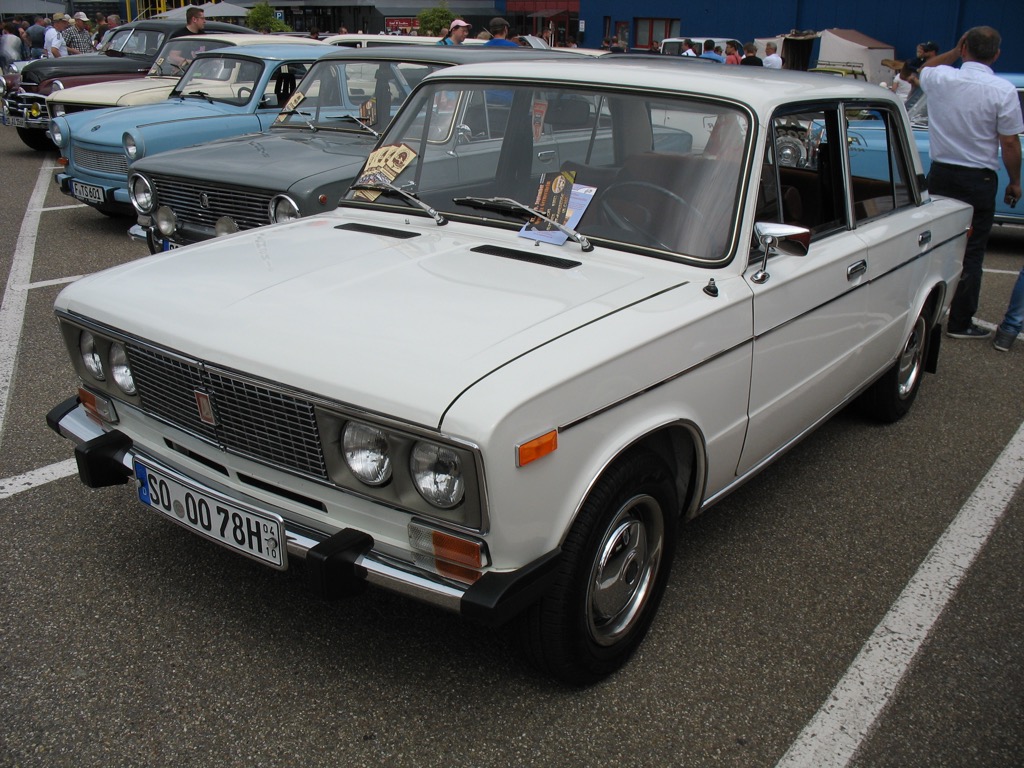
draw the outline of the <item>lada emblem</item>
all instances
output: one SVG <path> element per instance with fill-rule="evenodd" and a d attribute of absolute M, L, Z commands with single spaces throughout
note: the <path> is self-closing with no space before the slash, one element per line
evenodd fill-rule
<path fill-rule="evenodd" d="M 202 208 L 207 209 L 209 208 L 209 195 L 205 192 L 201 192 L 199 197 L 199 201 Z"/>
<path fill-rule="evenodd" d="M 207 393 L 196 390 L 194 393 L 197 405 L 198 413 L 201 421 L 206 424 L 212 426 L 216 426 L 217 424 L 212 404 L 211 396 Z"/>
<path fill-rule="evenodd" d="M 103 126 L 96 124 L 98 125 L 94 125 L 90 130 L 92 132 L 94 132 L 100 129 Z"/>

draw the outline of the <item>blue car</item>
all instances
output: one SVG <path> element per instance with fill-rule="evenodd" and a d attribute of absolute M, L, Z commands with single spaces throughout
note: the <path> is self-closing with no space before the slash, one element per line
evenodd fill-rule
<path fill-rule="evenodd" d="M 294 40 L 271 44 L 217 49 L 197 55 L 167 99 L 157 104 L 134 107 L 94 110 L 53 119 L 50 134 L 61 151 L 64 168 L 54 179 L 63 192 L 109 215 L 135 216 L 128 194 L 128 166 L 132 161 L 161 152 L 230 136 L 264 131 L 273 122 L 311 64 L 336 48 L 313 40 Z"/>

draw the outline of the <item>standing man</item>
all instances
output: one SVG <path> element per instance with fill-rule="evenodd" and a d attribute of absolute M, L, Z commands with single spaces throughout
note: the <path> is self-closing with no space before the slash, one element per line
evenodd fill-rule
<path fill-rule="evenodd" d="M 45 35 L 47 27 L 45 26 L 43 17 L 36 16 L 33 23 L 26 31 L 30 42 L 29 55 L 31 59 L 43 58 L 45 45 Z"/>
<path fill-rule="evenodd" d="M 495 17 L 490 20 L 488 27 L 492 37 L 483 45 L 490 46 L 519 47 L 515 42 L 508 39 L 510 31 L 510 25 L 508 21 L 500 17 Z"/>
<path fill-rule="evenodd" d="M 72 24 L 63 34 L 69 55 L 77 55 L 93 51 L 92 36 L 86 25 L 88 18 L 86 14 L 82 12 L 77 12 L 73 18 Z"/>
<path fill-rule="evenodd" d="M 462 45 L 468 35 L 471 25 L 461 19 L 455 19 L 450 24 L 447 33 L 442 39 L 437 42 L 437 45 Z"/>
<path fill-rule="evenodd" d="M 51 58 L 58 58 L 69 55 L 65 39 L 63 33 L 69 26 L 69 20 L 66 14 L 58 12 L 53 14 L 51 26 L 47 28 L 44 43 L 44 57 Z"/>
<path fill-rule="evenodd" d="M 765 46 L 766 57 L 764 58 L 763 63 L 764 68 L 773 69 L 781 69 L 784 62 L 777 52 L 777 45 L 773 42 L 768 42 Z"/>
<path fill-rule="evenodd" d="M 994 28 L 982 26 L 968 30 L 954 49 L 926 60 L 918 73 L 920 85 L 928 97 L 931 166 L 928 177 L 929 192 L 970 203 L 974 208 L 971 231 L 968 238 L 961 276 L 952 301 L 946 333 L 949 337 L 965 339 L 986 339 L 992 334 L 973 323 L 973 317 L 978 308 L 984 255 L 993 222 L 998 179 L 999 150 L 1009 177 L 1003 200 L 1012 205 L 1021 197 L 1021 147 L 1018 135 L 1024 131 L 1024 120 L 1015 88 L 1007 81 L 993 74 L 991 67 L 1000 54 L 1001 37 Z M 959 70 L 951 66 L 958 58 L 963 62 Z"/>
<path fill-rule="evenodd" d="M 711 39 L 706 39 L 703 44 L 703 52 L 700 56 L 700 58 L 710 59 L 719 63 L 725 63 L 725 57 L 715 52 L 715 42 Z"/>
<path fill-rule="evenodd" d="M 205 13 L 199 6 L 189 6 L 186 15 L 186 25 L 180 29 L 172 33 L 168 39 L 173 39 L 182 36 L 204 34 L 205 30 Z"/>
<path fill-rule="evenodd" d="M 687 38 L 683 42 L 683 49 L 680 55 L 685 56 L 692 57 L 696 57 L 696 54 L 693 49 L 694 47 L 694 43 L 691 39 Z"/>
<path fill-rule="evenodd" d="M 751 42 L 744 45 L 744 56 L 739 63 L 742 65 L 763 67 L 763 62 L 761 58 L 757 56 L 758 49 L 756 44 Z"/>

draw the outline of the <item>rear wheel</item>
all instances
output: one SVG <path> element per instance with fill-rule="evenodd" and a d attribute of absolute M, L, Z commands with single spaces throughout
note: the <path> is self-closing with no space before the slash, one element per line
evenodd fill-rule
<path fill-rule="evenodd" d="M 51 140 L 48 135 L 44 130 L 19 127 L 17 130 L 19 136 L 25 145 L 37 151 L 56 151 L 57 147 Z"/>
<path fill-rule="evenodd" d="M 918 393 L 923 376 L 928 342 L 929 328 L 926 309 L 915 321 L 905 342 L 899 357 L 890 369 L 868 389 L 864 396 L 863 405 L 868 416 L 890 424 L 900 419 L 909 411 Z"/>
<path fill-rule="evenodd" d="M 646 634 L 657 609 L 668 578 L 674 552 L 678 517 L 673 483 L 665 463 L 654 453 L 643 451 L 629 455 L 606 472 L 593 489 L 563 545 L 563 558 L 555 583 L 547 595 L 518 619 L 521 644 L 533 663 L 545 673 L 575 685 L 593 683 L 624 665 Z"/>

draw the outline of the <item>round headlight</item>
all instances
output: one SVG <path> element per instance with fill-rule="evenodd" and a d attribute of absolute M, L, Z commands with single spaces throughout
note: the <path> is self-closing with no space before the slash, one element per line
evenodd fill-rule
<path fill-rule="evenodd" d="M 66 89 L 65 88 L 64 84 L 59 80 L 53 80 L 51 86 L 51 93 Z"/>
<path fill-rule="evenodd" d="M 51 121 L 49 125 L 48 131 L 52 141 L 58 146 L 61 146 L 63 142 L 63 133 L 59 124 L 58 121 Z"/>
<path fill-rule="evenodd" d="M 133 205 L 140 213 L 146 214 L 152 211 L 155 203 L 155 198 L 152 186 L 146 177 L 134 174 L 130 177 L 129 186 L 130 198 Z"/>
<path fill-rule="evenodd" d="M 155 221 L 158 229 L 164 236 L 169 237 L 176 231 L 176 216 L 172 209 L 167 206 L 161 206 L 156 210 L 155 217 Z"/>
<path fill-rule="evenodd" d="M 124 150 L 130 162 L 138 159 L 141 155 L 136 139 L 129 133 L 124 133 L 122 141 Z"/>
<path fill-rule="evenodd" d="M 53 117 L 60 117 L 66 115 L 66 106 L 61 103 L 53 103 L 50 106 L 51 119 Z"/>
<path fill-rule="evenodd" d="M 420 442 L 415 445 L 410 457 L 410 470 L 417 490 L 424 499 L 432 505 L 444 509 L 453 508 L 462 501 L 465 489 L 465 483 L 459 455 L 453 449 L 430 443 Z"/>
<path fill-rule="evenodd" d="M 286 196 L 280 195 L 273 198 L 270 203 L 269 212 L 271 223 L 276 223 L 293 220 L 300 218 L 300 214 L 296 203 Z"/>
<path fill-rule="evenodd" d="M 79 347 L 83 364 L 87 371 L 98 381 L 105 381 L 106 377 L 104 371 L 102 359 L 100 355 L 94 335 L 88 331 L 82 331 L 79 340 Z"/>
<path fill-rule="evenodd" d="M 387 437 L 381 430 L 366 424 L 350 421 L 345 426 L 342 436 L 343 455 L 348 466 L 357 479 L 370 486 L 380 486 L 388 482 L 392 475 L 392 466 Z"/>
<path fill-rule="evenodd" d="M 215 236 L 218 237 L 238 232 L 239 228 L 236 222 L 230 216 L 225 216 L 219 218 L 215 223 Z"/>
<path fill-rule="evenodd" d="M 111 347 L 109 356 L 111 376 L 114 382 L 123 393 L 130 396 L 136 394 L 136 389 L 124 345 L 116 341 Z"/>

